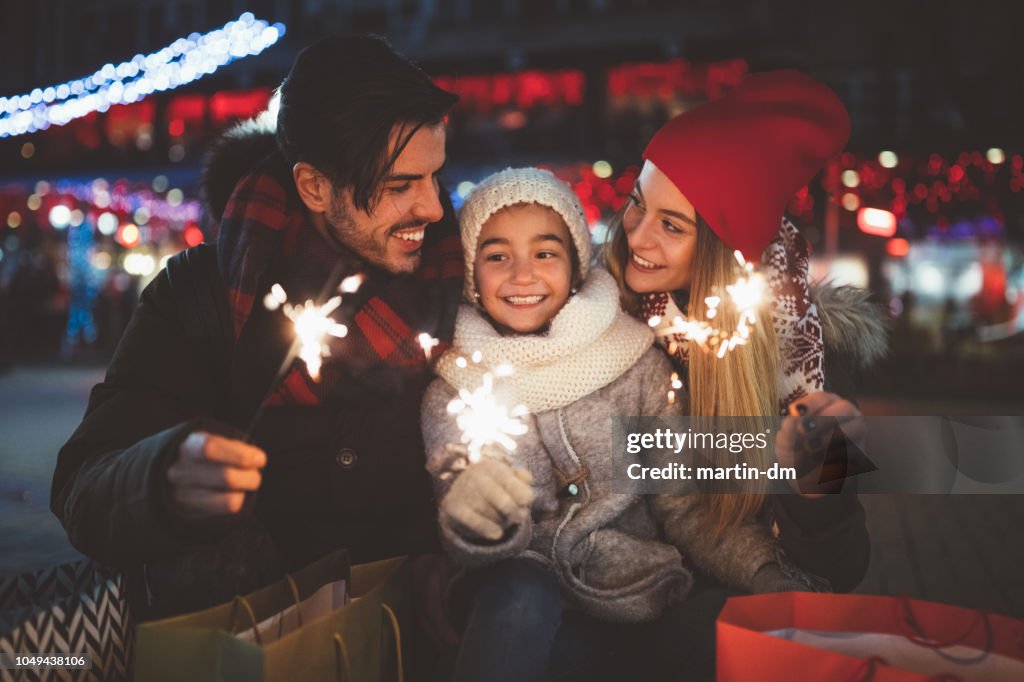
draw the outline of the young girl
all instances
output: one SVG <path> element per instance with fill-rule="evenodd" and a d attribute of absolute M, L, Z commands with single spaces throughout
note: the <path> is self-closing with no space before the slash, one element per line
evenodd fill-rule
<path fill-rule="evenodd" d="M 590 269 L 591 245 L 583 210 L 572 191 L 547 171 L 529 168 L 506 170 L 486 178 L 468 198 L 459 218 L 466 265 L 465 298 L 456 326 L 454 346 L 438 363 L 439 378 L 428 389 L 422 409 L 424 436 L 438 499 L 442 540 L 453 558 L 469 569 L 454 594 L 468 604 L 468 619 L 456 670 L 456 680 L 530 680 L 545 672 L 557 677 L 570 668 L 575 676 L 590 664 L 601 676 L 638 653 L 634 645 L 656 641 L 658 629 L 680 633 L 679 611 L 693 580 L 676 545 L 668 541 L 659 521 L 683 520 L 696 532 L 705 532 L 693 515 L 702 513 L 690 497 L 661 496 L 650 508 L 644 496 L 612 492 L 611 426 L 614 416 L 682 414 L 655 386 L 665 386 L 672 370 L 666 356 L 654 347 L 651 328 L 620 310 L 616 282 L 606 271 Z M 502 364 L 512 365 L 515 373 L 499 380 L 507 406 L 523 404 L 529 409 L 528 432 L 519 437 L 513 454 L 492 450 L 483 459 L 460 470 L 459 430 L 446 408 L 460 389 L 473 390 Z M 745 592 L 805 587 L 783 576 L 773 541 L 764 525 L 746 524 L 725 538 L 700 562 L 721 580 Z M 677 673 L 696 656 L 678 636 L 667 638 L 671 651 L 643 657 Z M 457 361 L 481 353 L 480 363 Z"/>

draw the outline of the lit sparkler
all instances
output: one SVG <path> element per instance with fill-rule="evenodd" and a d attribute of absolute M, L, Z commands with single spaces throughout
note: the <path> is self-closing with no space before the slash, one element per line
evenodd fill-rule
<path fill-rule="evenodd" d="M 329 346 L 325 342 L 327 335 L 342 339 L 349 332 L 345 325 L 334 322 L 329 316 L 341 303 L 342 296 L 334 296 L 321 306 L 316 306 L 311 299 L 302 304 L 291 306 L 286 303 L 283 310 L 286 316 L 293 321 L 296 335 L 300 341 L 299 358 L 305 362 L 311 378 L 315 381 L 319 381 L 319 374 L 323 358 L 329 355 Z"/>
<path fill-rule="evenodd" d="M 730 332 L 711 325 L 708 321 L 689 319 L 677 315 L 667 326 L 662 326 L 662 319 L 656 316 L 647 320 L 650 326 L 657 329 L 659 336 L 673 336 L 677 335 L 694 342 L 704 350 L 716 349 L 716 355 L 719 359 L 738 346 L 746 343 L 750 336 L 751 328 L 757 321 L 757 310 L 763 298 L 765 287 L 765 281 L 762 275 L 754 271 L 753 264 L 747 262 L 738 250 L 733 253 L 743 272 L 734 283 L 726 286 L 726 292 L 739 317 L 736 328 Z M 716 318 L 723 299 L 719 296 L 710 296 L 704 299 L 707 320 L 712 320 Z"/>
<path fill-rule="evenodd" d="M 335 295 L 321 305 L 315 304 L 313 300 L 308 300 L 303 304 L 293 305 L 287 302 L 287 295 L 281 284 L 274 284 L 264 299 L 264 305 L 270 310 L 281 308 L 285 315 L 292 321 L 296 337 L 295 342 L 285 361 L 288 366 L 296 355 L 306 364 L 307 372 L 314 381 L 319 381 L 323 358 L 331 354 L 326 337 L 344 338 L 348 332 L 346 325 L 335 322 L 330 316 L 341 304 L 344 298 L 341 294 Z M 362 274 L 346 277 L 337 288 L 343 294 L 356 293 L 364 278 Z"/>
<path fill-rule="evenodd" d="M 423 349 L 426 361 L 429 362 L 431 358 L 431 353 L 433 348 L 439 345 L 439 340 L 426 333 L 420 333 L 417 338 L 419 343 Z"/>
<path fill-rule="evenodd" d="M 336 322 L 329 316 L 342 304 L 344 294 L 356 293 L 365 278 L 361 273 L 344 278 L 338 285 L 342 267 L 340 263 L 335 266 L 317 299 L 326 303 L 320 304 L 308 299 L 304 304 L 293 305 L 289 303 L 284 288 L 278 283 L 274 283 L 262 302 L 268 310 L 282 309 L 293 325 L 295 337 L 264 397 L 250 421 L 244 437 L 245 441 L 249 442 L 267 407 L 267 399 L 274 393 L 291 370 L 296 356 L 304 361 L 309 375 L 314 381 L 319 381 L 322 360 L 331 352 L 326 342 L 329 336 L 341 338 L 347 335 L 348 329 L 345 325 Z"/>
<path fill-rule="evenodd" d="M 456 416 L 456 423 L 461 431 L 461 442 L 466 448 L 466 457 L 471 464 L 481 459 L 484 447 L 498 445 L 508 452 L 514 452 L 517 446 L 515 438 L 526 433 L 529 427 L 520 419 L 529 413 L 525 405 L 519 405 L 510 410 L 499 402 L 493 391 L 494 375 L 488 372 L 483 375 L 482 385 L 472 391 L 464 388 L 459 390 L 459 397 L 452 400 L 447 405 L 448 413 Z M 501 365 L 495 370 L 501 376 L 508 376 L 513 371 L 510 365 Z M 477 351 L 471 356 L 474 363 L 479 363 L 483 356 Z"/>

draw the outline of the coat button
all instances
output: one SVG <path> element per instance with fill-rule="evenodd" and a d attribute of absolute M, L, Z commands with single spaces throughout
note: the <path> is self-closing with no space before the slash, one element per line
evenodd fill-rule
<path fill-rule="evenodd" d="M 336 456 L 335 461 L 338 466 L 344 469 L 351 469 L 356 465 L 358 458 L 355 452 L 351 449 L 345 448 L 340 451 Z"/>

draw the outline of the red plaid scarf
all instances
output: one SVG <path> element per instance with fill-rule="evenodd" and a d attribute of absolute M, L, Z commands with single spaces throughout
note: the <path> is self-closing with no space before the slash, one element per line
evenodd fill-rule
<path fill-rule="evenodd" d="M 420 268 L 414 276 L 396 276 L 372 267 L 353 254 L 337 254 L 310 224 L 284 164 L 274 154 L 264 164 L 238 182 L 221 219 L 218 240 L 218 262 L 227 287 L 236 338 L 236 350 L 231 369 L 233 389 L 250 411 L 259 405 L 253 398 L 266 392 L 293 338 L 290 324 L 281 311 L 267 311 L 261 301 L 273 283 L 281 283 L 292 303 L 318 298 L 339 263 L 342 277 L 361 272 L 367 277 L 358 293 L 346 296 L 343 306 L 332 316 L 349 327 L 348 337 L 330 340 L 330 355 L 324 359 L 320 382 L 314 382 L 298 360 L 264 403 L 268 405 L 315 405 L 339 396 L 359 401 L 363 388 L 385 393 L 403 390 L 405 377 L 429 375 L 430 366 L 417 337 L 423 331 L 442 341 L 433 351 L 431 359 L 439 357 L 450 343 L 461 290 L 464 268 L 456 221 L 442 191 L 446 217 L 428 228 Z"/>
<path fill-rule="evenodd" d="M 778 340 L 781 358 L 781 374 L 779 381 L 780 413 L 785 414 L 791 402 L 812 392 L 824 390 L 824 354 L 823 331 L 817 307 L 810 297 L 808 285 L 809 252 L 808 245 L 792 222 L 783 217 L 779 234 L 764 251 L 762 268 L 771 292 L 772 323 Z M 641 315 L 645 320 L 655 316 L 661 317 L 663 326 L 669 326 L 677 316 L 685 315 L 685 304 L 682 312 L 668 292 L 656 292 L 644 296 L 641 303 Z M 672 351 L 672 358 L 684 376 L 688 368 L 689 349 L 690 343 L 680 334 L 659 334 L 658 340 Z"/>

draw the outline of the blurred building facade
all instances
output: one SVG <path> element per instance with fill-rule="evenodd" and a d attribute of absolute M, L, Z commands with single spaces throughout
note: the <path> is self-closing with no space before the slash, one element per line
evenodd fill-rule
<path fill-rule="evenodd" d="M 381 33 L 434 72 L 514 71 L 542 67 L 600 68 L 630 60 L 656 61 L 680 57 L 699 62 L 743 57 L 753 70 L 790 65 L 810 71 L 835 87 L 852 111 L 856 144 L 879 147 L 930 145 L 940 138 L 959 145 L 980 146 L 1022 139 L 1015 115 L 1024 105 L 1024 85 L 1015 46 L 1024 17 L 1021 3 L 1005 2 L 970 4 L 949 2 L 863 1 L 858 3 L 742 0 L 261 0 L 40 0 L 4 3 L 0 34 L 5 67 L 0 77 L 0 91 L 13 92 L 75 77 L 128 55 L 148 52 L 194 31 L 208 30 L 246 12 L 289 26 L 285 45 L 198 85 L 202 89 L 244 89 L 278 83 L 299 47 L 324 34 L 352 31 Z"/>
<path fill-rule="evenodd" d="M 28 93 L 161 48 L 185 36 L 221 26 L 245 13 L 288 26 L 284 40 L 260 54 L 240 60 L 199 81 L 35 133 L 0 139 L 0 296 L 0 324 L 75 329 L 76 339 L 4 341 L 32 350 L 60 348 L 97 338 L 102 345 L 116 339 L 136 290 L 168 255 L 202 239 L 196 183 L 204 150 L 223 129 L 262 110 L 301 47 L 325 35 L 348 32 L 381 33 L 461 98 L 449 124 L 449 184 L 455 201 L 485 173 L 508 164 L 546 164 L 575 187 L 597 235 L 626 198 L 645 142 L 668 117 L 728 90 L 747 72 L 786 67 L 803 69 L 834 88 L 849 108 L 855 129 L 846 153 L 789 204 L 819 254 L 818 274 L 872 287 L 895 318 L 897 357 L 954 359 L 963 377 L 985 381 L 974 366 L 1016 352 L 1017 320 L 1024 320 L 1024 126 L 1024 69 L 1015 54 L 1024 3 L 885 2 L 815 3 L 798 0 L 307 0 L 39 0 L 5 3 L 0 24 L 0 96 Z M 75 283 L 91 281 L 99 319 L 77 318 L 73 302 L 90 299 Z M 76 254 L 71 233 L 83 223 L 95 226 L 95 242 Z M 47 304 L 27 309 L 11 291 L 40 290 Z M 865 208 L 884 213 L 882 224 L 865 223 Z M 88 278 L 90 266 L 108 274 Z"/>

